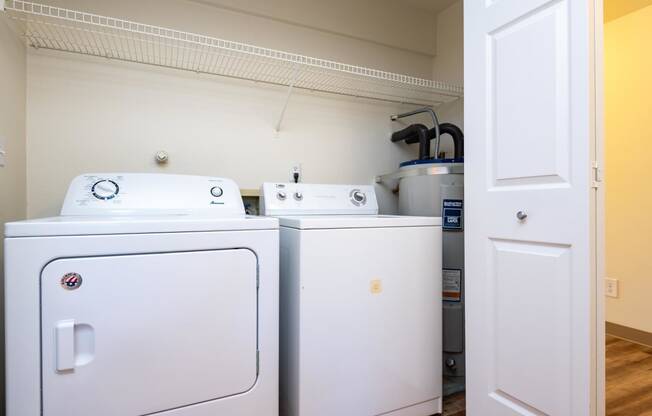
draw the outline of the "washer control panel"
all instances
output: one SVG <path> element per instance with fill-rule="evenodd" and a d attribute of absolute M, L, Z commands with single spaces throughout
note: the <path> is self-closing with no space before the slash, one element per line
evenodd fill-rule
<path fill-rule="evenodd" d="M 264 215 L 328 215 L 347 214 L 354 215 L 358 214 L 373 215 L 378 213 L 378 206 L 374 188 L 370 185 L 334 185 L 291 183 L 264 183 L 261 189 L 261 209 Z"/>
<path fill-rule="evenodd" d="M 224 178 L 184 175 L 114 173 L 82 174 L 71 182 L 60 215 L 114 215 L 127 214 L 131 215 L 146 214 L 185 214 L 194 213 L 223 216 L 244 215 L 244 207 L 238 186 L 232 180 Z"/>

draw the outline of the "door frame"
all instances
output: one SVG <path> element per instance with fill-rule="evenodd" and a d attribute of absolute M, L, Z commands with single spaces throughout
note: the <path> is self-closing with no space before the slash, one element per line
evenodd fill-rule
<path fill-rule="evenodd" d="M 593 77 L 594 135 L 593 133 L 594 143 L 593 153 L 595 182 L 592 206 L 594 211 L 590 213 L 594 217 L 592 235 L 595 256 L 594 263 L 595 293 L 595 345 L 594 350 L 596 355 L 594 359 L 595 364 L 594 377 L 596 410 L 594 413 L 598 416 L 604 416 L 606 412 L 606 385 L 605 328 L 606 313 L 605 308 L 605 288 L 604 281 L 606 270 L 606 246 L 605 231 L 606 227 L 604 168 L 605 163 L 604 102 L 604 0 L 593 0 L 594 16 L 592 39 L 594 46 L 594 51 L 592 55 Z"/>

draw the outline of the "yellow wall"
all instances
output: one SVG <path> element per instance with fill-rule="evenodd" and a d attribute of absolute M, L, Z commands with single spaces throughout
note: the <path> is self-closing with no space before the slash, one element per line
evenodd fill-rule
<path fill-rule="evenodd" d="M 627 14 L 631 13 L 648 6 L 652 5 L 652 0 L 605 0 L 604 5 L 604 21 L 607 22 L 621 17 Z"/>
<path fill-rule="evenodd" d="M 607 298 L 607 321 L 646 331 L 652 332 L 652 52 L 652 7 L 647 7 L 609 22 L 605 26 L 606 179 L 607 188 L 606 213 L 607 277 L 620 279 L 620 298 Z"/>

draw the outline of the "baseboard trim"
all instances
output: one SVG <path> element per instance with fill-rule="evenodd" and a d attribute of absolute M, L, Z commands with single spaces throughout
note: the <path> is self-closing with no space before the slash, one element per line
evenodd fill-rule
<path fill-rule="evenodd" d="M 640 344 L 647 346 L 652 347 L 652 333 L 609 322 L 606 322 L 606 333 L 615 337 L 620 338 L 634 342 Z"/>

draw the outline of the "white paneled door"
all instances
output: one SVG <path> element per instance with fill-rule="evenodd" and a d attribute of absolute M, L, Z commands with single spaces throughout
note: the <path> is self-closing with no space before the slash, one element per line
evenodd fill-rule
<path fill-rule="evenodd" d="M 593 236 L 595 193 L 592 165 L 595 150 L 594 49 L 595 12 L 592 0 L 465 0 L 465 79 L 467 242 L 467 312 L 468 414 L 474 416 L 542 415 L 561 416 L 599 415 L 596 339 L 599 331 L 596 324 L 595 243 Z"/>

